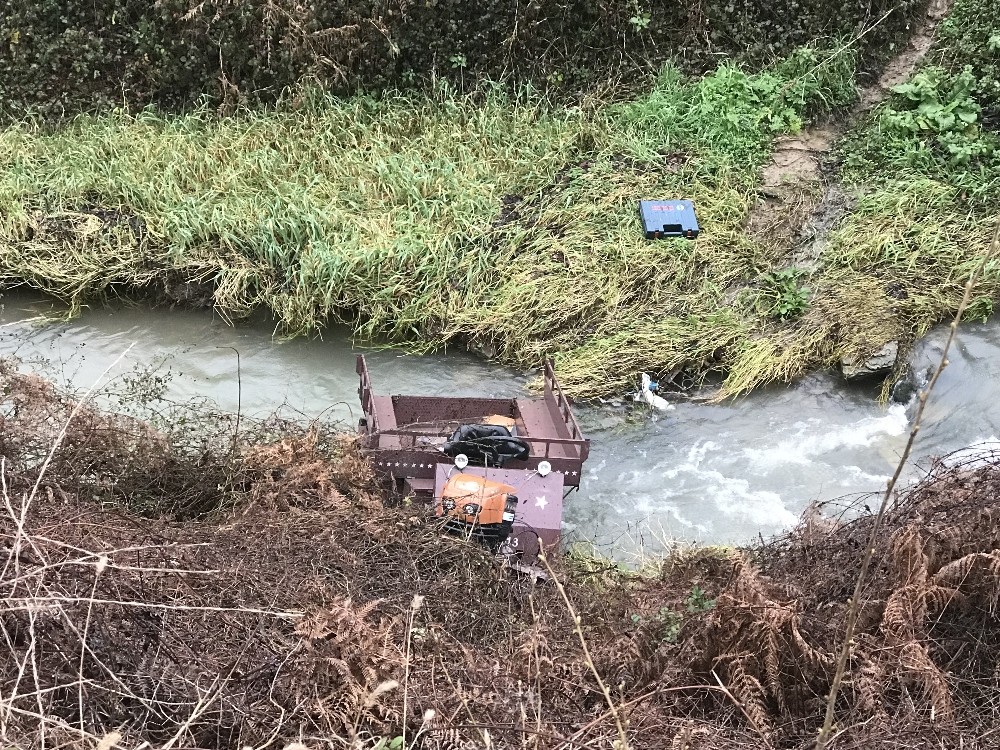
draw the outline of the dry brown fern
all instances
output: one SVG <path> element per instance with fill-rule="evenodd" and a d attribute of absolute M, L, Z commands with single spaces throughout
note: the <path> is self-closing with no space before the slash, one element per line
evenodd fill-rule
<path fill-rule="evenodd" d="M 882 662 L 867 655 L 870 650 L 870 644 L 864 644 L 860 642 L 867 639 L 860 635 L 858 649 L 860 653 L 857 660 L 861 663 L 852 673 L 852 682 L 854 689 L 856 703 L 867 716 L 885 716 L 884 700 L 887 682 L 886 669 Z"/>
<path fill-rule="evenodd" d="M 927 614 L 939 614 L 952 605 L 963 607 L 968 603 L 968 597 L 956 588 L 931 584 L 924 590 L 924 597 Z"/>
<path fill-rule="evenodd" d="M 325 717 L 330 726 L 342 732 L 345 727 L 356 727 L 359 723 L 378 724 L 387 718 L 386 709 L 390 707 L 383 701 L 372 702 L 371 696 L 379 693 L 379 687 L 400 673 L 403 657 L 393 632 L 400 629 L 399 617 L 380 617 L 376 622 L 372 616 L 382 603 L 376 600 L 357 606 L 347 597 L 328 602 L 324 608 L 309 612 L 296 623 L 295 632 L 301 639 L 302 648 L 315 656 L 307 662 L 308 668 L 293 669 L 290 675 L 293 684 L 307 687 L 303 697 L 311 697 L 316 713 Z M 310 694 L 308 686 L 318 684 L 336 686 L 335 690 L 327 690 L 318 695 Z"/>
<path fill-rule="evenodd" d="M 926 580 L 928 573 L 928 558 L 924 548 L 924 540 L 920 529 L 917 523 L 911 523 L 892 536 L 890 543 L 890 561 L 892 568 L 895 572 L 897 586 L 920 585 Z"/>
<path fill-rule="evenodd" d="M 900 647 L 899 656 L 903 678 L 911 680 L 921 687 L 925 699 L 929 704 L 937 720 L 947 724 L 954 720 L 954 707 L 950 689 L 944 674 L 930 657 L 925 643 L 912 641 Z"/>
<path fill-rule="evenodd" d="M 747 717 L 754 729 L 765 737 L 773 729 L 769 711 L 766 706 L 766 693 L 760 681 L 743 668 L 743 664 L 749 663 L 748 654 L 734 656 L 727 666 L 729 689 L 737 700 L 741 710 Z"/>
<path fill-rule="evenodd" d="M 887 601 L 882 620 L 882 630 L 892 646 L 914 641 L 922 632 L 926 613 L 926 584 L 912 584 L 896 589 Z"/>
<path fill-rule="evenodd" d="M 725 664 L 731 690 L 738 694 L 747 693 L 763 711 L 767 701 L 772 699 L 780 717 L 788 718 L 791 713 L 791 706 L 803 706 L 803 691 L 796 686 L 818 679 L 823 680 L 831 668 L 832 657 L 809 643 L 802 631 L 802 623 L 794 600 L 780 601 L 771 592 L 775 587 L 764 580 L 754 566 L 742 555 L 733 555 L 733 578 L 729 587 L 718 597 L 713 615 L 712 637 L 717 639 L 720 654 L 714 657 L 714 665 Z M 754 716 L 756 723 L 762 716 Z"/>
<path fill-rule="evenodd" d="M 991 596 L 995 596 L 1000 584 L 1000 550 L 993 550 L 989 553 L 981 552 L 971 553 L 943 565 L 933 576 L 931 580 L 936 584 L 955 589 L 959 589 L 967 585 L 978 585 L 985 584 Z"/>

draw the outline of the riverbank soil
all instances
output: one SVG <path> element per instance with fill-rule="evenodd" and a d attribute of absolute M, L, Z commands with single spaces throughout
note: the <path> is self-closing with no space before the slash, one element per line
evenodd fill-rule
<path fill-rule="evenodd" d="M 848 600 L 873 517 L 859 506 L 852 521 L 808 514 L 790 535 L 743 549 L 681 551 L 637 574 L 582 555 L 552 557 L 553 582 L 535 582 L 503 568 L 480 548 L 444 534 L 424 507 L 384 507 L 352 442 L 313 427 L 244 421 L 234 438 L 235 421 L 187 413 L 185 429 L 175 413 L 166 427 L 97 411 L 55 392 L 46 382 L 3 365 L 0 422 L 4 501 L 0 525 L 3 643 L 0 647 L 0 711 L 4 741 L 14 747 L 93 746 L 102 737 L 119 746 L 226 748 L 304 742 L 308 747 L 535 748 L 811 748 L 821 721 Z M 837 708 L 836 747 L 993 748 L 1000 703 L 1000 627 L 994 610 L 1000 587 L 1000 543 L 993 505 L 1000 488 L 1000 456 L 990 455 L 960 464 L 937 464 L 920 484 L 895 499 L 878 540 L 870 581 L 863 591 L 856 642 Z"/>

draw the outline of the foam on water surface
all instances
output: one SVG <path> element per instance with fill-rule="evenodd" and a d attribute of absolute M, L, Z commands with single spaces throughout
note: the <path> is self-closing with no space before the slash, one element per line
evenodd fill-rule
<path fill-rule="evenodd" d="M 809 503 L 883 490 L 905 444 L 912 407 L 876 403 L 877 384 L 866 387 L 845 386 L 835 375 L 818 374 L 786 387 L 769 389 L 725 404 L 678 403 L 674 411 L 653 415 L 635 410 L 627 422 L 605 409 L 578 408 L 577 413 L 593 444 L 582 490 L 567 497 L 565 523 L 572 537 L 596 542 L 605 552 L 626 557 L 640 544 L 652 549 L 675 540 L 734 544 L 789 529 Z M 0 355 L 16 354 L 49 375 L 83 389 L 130 344 L 136 344 L 121 372 L 137 369 L 170 371 L 169 395 L 174 399 L 206 398 L 225 408 L 263 416 L 283 404 L 305 420 L 319 416 L 353 425 L 358 413 L 354 351 L 343 331 L 329 330 L 322 340 L 275 341 L 269 322 L 232 328 L 207 312 L 134 309 L 92 310 L 73 322 L 39 328 L 19 320 L 35 317 L 52 304 L 35 297 L 6 294 L 0 308 Z M 1000 323 L 962 328 L 959 354 L 941 377 L 913 455 L 916 464 L 976 443 L 950 460 L 975 461 L 1000 444 Z M 377 387 L 388 392 L 432 395 L 450 393 L 507 396 L 525 393 L 526 377 L 467 355 L 414 357 L 381 350 L 368 355 Z M 940 351 L 937 331 L 913 352 L 917 378 Z M 240 377 L 238 381 L 234 347 L 240 351 Z"/>

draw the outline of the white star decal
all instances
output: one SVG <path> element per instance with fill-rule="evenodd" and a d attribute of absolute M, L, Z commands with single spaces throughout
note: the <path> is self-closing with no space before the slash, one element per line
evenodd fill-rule
<path fill-rule="evenodd" d="M 541 496 L 536 497 L 535 506 L 539 508 L 544 510 L 547 506 L 548 502 L 544 495 L 539 495 Z"/>

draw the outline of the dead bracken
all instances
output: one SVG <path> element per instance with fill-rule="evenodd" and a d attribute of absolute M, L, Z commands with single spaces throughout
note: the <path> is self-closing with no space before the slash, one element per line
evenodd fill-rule
<path fill-rule="evenodd" d="M 744 549 L 679 551 L 639 573 L 577 554 L 548 560 L 566 599 L 553 582 L 536 584 L 499 566 L 482 547 L 442 534 L 431 514 L 418 506 L 385 507 L 367 466 L 349 441 L 318 425 L 244 424 L 237 440 L 208 436 L 189 439 L 119 416 L 77 404 L 45 382 L 6 363 L 1 372 L 0 447 L 3 463 L 3 657 L 0 661 L 0 712 L 5 742 L 20 748 L 87 744 L 118 731 L 118 746 L 225 748 L 241 746 L 376 747 L 464 747 L 574 749 L 621 746 L 621 732 L 631 748 L 810 748 L 821 720 L 845 613 L 872 518 L 856 506 L 851 519 L 810 514 L 787 536 Z M 934 465 L 920 484 L 896 498 L 878 544 L 845 685 L 838 703 L 835 747 L 991 747 L 998 703 L 1000 536 L 993 500 L 1000 492 L 1000 455 Z"/>

